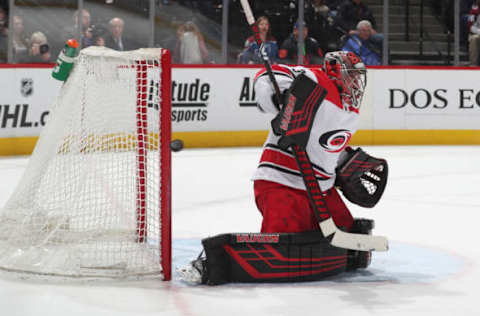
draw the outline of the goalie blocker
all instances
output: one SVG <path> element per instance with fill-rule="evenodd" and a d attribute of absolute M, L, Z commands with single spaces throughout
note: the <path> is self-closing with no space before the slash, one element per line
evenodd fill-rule
<path fill-rule="evenodd" d="M 333 246 L 318 231 L 301 233 L 272 233 L 268 234 L 254 233 L 235 233 L 219 235 L 202 240 L 205 256 L 193 261 L 189 272 L 184 270 L 180 272 L 186 280 L 209 285 L 218 285 L 228 283 L 291 282 L 316 281 L 345 272 L 368 267 L 372 253 L 364 251 L 349 250 Z M 369 235 L 374 225 L 372 220 L 364 219 L 355 219 L 352 232 Z M 193 273 L 196 277 L 191 277 Z M 188 273 L 190 277 L 186 277 Z"/>

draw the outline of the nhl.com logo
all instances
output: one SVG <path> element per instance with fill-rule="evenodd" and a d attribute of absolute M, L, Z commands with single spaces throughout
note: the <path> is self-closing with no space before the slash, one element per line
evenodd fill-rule
<path fill-rule="evenodd" d="M 33 93 L 33 79 L 29 78 L 24 78 L 22 79 L 21 80 L 21 84 L 20 91 L 22 96 L 24 97 L 28 97 L 32 95 Z"/>

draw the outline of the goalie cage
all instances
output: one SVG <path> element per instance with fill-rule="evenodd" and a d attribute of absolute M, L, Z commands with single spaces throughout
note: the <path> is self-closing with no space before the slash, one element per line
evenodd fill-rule
<path fill-rule="evenodd" d="M 50 110 L 49 119 L 41 134 L 22 179 L 0 214 L 0 269 L 32 276 L 99 279 L 105 278 L 154 277 L 171 278 L 171 205 L 170 98 L 170 53 L 163 49 L 143 49 L 127 52 L 117 52 L 106 48 L 90 47 L 81 51 L 75 62 L 75 67 Z"/>

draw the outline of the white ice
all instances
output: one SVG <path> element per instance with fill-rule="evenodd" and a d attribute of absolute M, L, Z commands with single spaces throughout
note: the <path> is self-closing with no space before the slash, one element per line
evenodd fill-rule
<path fill-rule="evenodd" d="M 374 209 L 364 209 L 348 204 L 355 216 L 373 218 L 376 223 L 375 234 L 388 236 L 392 247 L 387 253 L 375 253 L 370 268 L 362 272 L 348 274 L 325 281 L 290 284 L 233 284 L 215 287 L 187 285 L 174 276 L 173 282 L 145 281 L 91 284 L 56 284 L 0 278 L 0 316 L 119 315 L 200 315 L 219 316 L 246 315 L 344 315 L 349 316 L 372 315 L 480 315 L 480 233 L 480 186 L 480 146 L 446 146 L 398 147 L 364 147 L 370 154 L 387 159 L 390 167 L 389 183 L 383 198 Z M 257 232 L 261 219 L 254 203 L 250 178 L 261 153 L 260 148 L 221 149 L 187 150 L 173 154 L 173 255 L 174 267 L 184 264 L 195 257 L 200 249 L 199 239 L 225 232 Z M 0 205 L 5 203 L 25 169 L 28 158 L 0 158 Z"/>

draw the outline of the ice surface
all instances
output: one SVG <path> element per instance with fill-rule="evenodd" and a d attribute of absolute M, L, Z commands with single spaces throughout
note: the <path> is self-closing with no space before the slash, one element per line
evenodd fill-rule
<path fill-rule="evenodd" d="M 395 315 L 480 315 L 479 297 L 480 271 L 479 223 L 480 215 L 480 188 L 478 184 L 480 176 L 480 146 L 430 146 L 418 147 L 398 146 L 394 147 L 363 147 L 370 154 L 389 160 L 390 178 L 384 197 L 375 208 L 366 210 L 348 203 L 355 216 L 373 218 L 376 222 L 375 234 L 388 236 L 391 241 L 391 249 L 385 253 L 375 253 L 371 267 L 365 271 L 338 276 L 325 281 L 293 284 L 233 284 L 217 287 L 191 286 L 179 280 L 174 274 L 173 282 L 143 281 L 114 283 L 58 284 L 17 280 L 9 278 L 0 278 L 0 315 L 12 316 L 63 315 L 209 315 L 213 316 L 250 315 Z M 260 148 L 185 150 L 173 154 L 173 263 L 175 268 L 196 257 L 200 249 L 200 239 L 220 233 L 258 231 L 261 219 L 254 203 L 250 178 L 260 157 Z M 26 166 L 27 158 L 2 158 L 0 162 L 0 205 L 5 203 Z"/>

